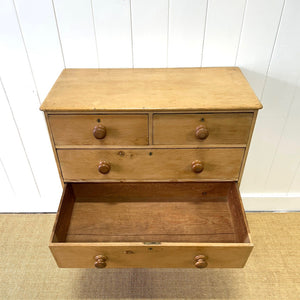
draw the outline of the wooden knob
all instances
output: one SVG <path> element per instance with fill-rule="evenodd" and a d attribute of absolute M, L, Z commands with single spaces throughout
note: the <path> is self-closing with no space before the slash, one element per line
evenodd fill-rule
<path fill-rule="evenodd" d="M 195 263 L 195 267 L 200 268 L 206 268 L 208 264 L 207 263 L 205 260 L 200 259 Z"/>
<path fill-rule="evenodd" d="M 200 160 L 196 160 L 192 162 L 192 168 L 193 172 L 197 173 L 201 173 L 203 171 L 204 167 L 203 162 L 199 161 Z"/>
<path fill-rule="evenodd" d="M 104 125 L 100 124 L 99 124 L 95 126 L 93 130 L 93 134 L 95 138 L 99 139 L 103 139 L 106 135 L 106 129 Z"/>
<path fill-rule="evenodd" d="M 209 134 L 209 132 L 207 128 L 204 124 L 202 124 L 196 127 L 196 129 L 195 134 L 197 138 L 203 140 L 207 138 Z"/>
<path fill-rule="evenodd" d="M 107 174 L 110 170 L 111 167 L 109 162 L 104 161 L 100 161 L 98 168 L 98 171 L 103 174 Z"/>
<path fill-rule="evenodd" d="M 107 264 L 106 263 L 107 257 L 103 255 L 99 255 L 95 257 L 95 264 L 94 262 L 95 267 L 100 268 L 105 268 Z"/>
<path fill-rule="evenodd" d="M 207 257 L 204 255 L 197 255 L 194 259 L 195 263 L 195 267 L 199 268 L 203 268 L 207 267 L 207 264 L 208 266 L 206 259 L 207 261 Z"/>
<path fill-rule="evenodd" d="M 194 259 L 195 263 L 196 262 L 201 259 L 203 260 L 207 260 L 207 256 L 203 255 L 197 255 Z"/>

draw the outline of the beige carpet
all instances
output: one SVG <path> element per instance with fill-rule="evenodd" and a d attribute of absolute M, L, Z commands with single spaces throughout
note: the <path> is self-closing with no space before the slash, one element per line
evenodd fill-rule
<path fill-rule="evenodd" d="M 55 215 L 0 215 L 1 242 L 0 259 L 0 299 L 127 299 L 275 299 L 300 299 L 300 213 L 279 214 L 263 213 L 247 213 L 248 219 L 255 247 L 246 267 L 242 269 L 119 269 L 58 269 L 47 246 Z"/>

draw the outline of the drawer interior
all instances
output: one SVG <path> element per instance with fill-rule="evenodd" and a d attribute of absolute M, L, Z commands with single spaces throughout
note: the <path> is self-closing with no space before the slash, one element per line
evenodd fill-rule
<path fill-rule="evenodd" d="M 52 237 L 52 242 L 57 243 L 127 242 L 160 243 L 165 242 L 200 243 L 250 243 L 249 232 L 238 188 L 236 182 L 187 182 L 183 183 L 171 182 L 149 182 L 123 183 L 117 182 L 115 183 L 69 183 L 65 186 Z"/>

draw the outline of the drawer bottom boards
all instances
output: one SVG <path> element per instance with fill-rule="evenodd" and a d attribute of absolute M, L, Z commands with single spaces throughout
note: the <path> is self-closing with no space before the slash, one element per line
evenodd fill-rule
<path fill-rule="evenodd" d="M 195 267 L 195 256 L 204 255 L 201 259 L 206 262 L 201 265 L 213 268 L 238 267 L 243 267 L 253 247 L 250 236 L 238 188 L 236 182 L 214 182 L 210 183 L 196 182 L 175 183 L 157 182 L 137 183 L 69 183 L 65 185 L 50 244 L 50 248 L 59 267 L 89 268 L 94 267 L 97 262 L 96 256 L 102 255 L 106 262 L 100 265 L 109 268 L 149 268 L 153 267 L 162 268 L 190 268 Z"/>

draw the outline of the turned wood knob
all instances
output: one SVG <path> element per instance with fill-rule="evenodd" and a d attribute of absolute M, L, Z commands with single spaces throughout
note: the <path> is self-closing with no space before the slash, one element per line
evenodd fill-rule
<path fill-rule="evenodd" d="M 202 124 L 196 127 L 196 129 L 195 134 L 197 138 L 203 140 L 207 138 L 209 134 L 209 132 L 207 128 L 204 124 Z"/>
<path fill-rule="evenodd" d="M 207 264 L 208 266 L 206 259 L 207 261 L 207 257 L 204 255 L 197 255 L 194 259 L 195 263 L 195 267 L 199 268 L 203 268 L 207 267 Z"/>
<path fill-rule="evenodd" d="M 203 162 L 199 161 L 200 160 L 196 160 L 192 162 L 192 168 L 193 172 L 197 173 L 201 173 L 203 171 L 204 167 Z"/>
<path fill-rule="evenodd" d="M 103 139 L 106 135 L 106 129 L 104 125 L 100 124 L 99 124 L 95 126 L 93 130 L 93 134 L 96 139 Z"/>
<path fill-rule="evenodd" d="M 94 262 L 95 267 L 100 268 L 105 268 L 107 264 L 106 263 L 107 257 L 103 255 L 97 255 L 95 258 L 95 264 Z"/>
<path fill-rule="evenodd" d="M 98 168 L 98 171 L 103 174 L 107 174 L 110 170 L 111 167 L 109 162 L 104 161 L 100 161 Z"/>

